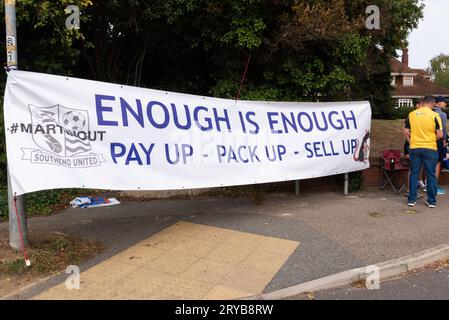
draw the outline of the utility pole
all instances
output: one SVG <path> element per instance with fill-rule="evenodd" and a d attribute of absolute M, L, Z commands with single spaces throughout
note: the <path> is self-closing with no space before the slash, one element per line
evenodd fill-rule
<path fill-rule="evenodd" d="M 10 245 L 13 249 L 18 250 L 22 249 L 21 233 L 22 234 L 24 247 L 28 245 L 27 221 L 26 216 L 24 196 L 18 196 L 16 199 L 11 186 L 11 178 L 8 171 L 7 177 L 9 220 L 9 235 Z M 7 66 L 10 71 L 8 72 L 13 72 L 18 69 L 17 48 L 16 14 L 16 0 L 5 0 L 5 15 L 6 37 Z M 16 208 L 18 213 L 16 215 Z M 21 229 L 19 231 L 19 224 Z"/>

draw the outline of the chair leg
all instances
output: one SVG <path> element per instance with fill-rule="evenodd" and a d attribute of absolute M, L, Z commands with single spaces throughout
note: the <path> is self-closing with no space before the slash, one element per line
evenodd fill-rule
<path fill-rule="evenodd" d="M 389 184 L 395 193 L 398 194 L 401 192 L 406 185 L 405 181 L 400 187 L 396 187 L 393 181 L 396 176 L 400 173 L 400 171 L 396 171 L 390 176 L 386 173 L 385 172 L 386 180 L 387 180 L 382 187 L 383 188 L 385 188 L 387 184 Z"/>
<path fill-rule="evenodd" d="M 405 188 L 406 190 L 406 182 L 404 182 L 401 187 L 398 191 L 397 194 L 400 194 Z"/>
<path fill-rule="evenodd" d="M 380 189 L 383 190 L 384 190 L 387 185 L 389 181 L 388 180 L 388 174 L 386 170 L 382 167 L 381 169 L 380 184 Z M 384 179 L 385 176 L 385 181 Z"/>
<path fill-rule="evenodd" d="M 392 178 L 393 180 L 396 175 L 396 171 L 391 177 L 387 175 L 387 181 L 394 191 L 396 192 L 396 189 L 393 183 Z"/>
<path fill-rule="evenodd" d="M 387 171 L 385 170 L 383 170 L 383 171 L 385 178 L 385 182 L 381 181 L 384 183 L 381 186 L 381 190 L 384 190 L 387 185 L 390 185 L 394 190 L 393 186 L 392 181 L 389 176 Z"/>
<path fill-rule="evenodd" d="M 387 185 L 391 185 L 390 186 L 396 194 L 400 194 L 406 187 L 407 183 L 406 180 L 403 180 L 403 184 L 397 187 L 395 186 L 394 181 L 397 175 L 401 173 L 401 171 L 399 170 L 393 172 L 385 170 L 385 169 L 381 161 L 380 176 L 380 189 L 383 190 L 385 189 Z M 387 174 L 391 172 L 391 175 Z M 385 176 L 385 181 L 384 179 Z"/>

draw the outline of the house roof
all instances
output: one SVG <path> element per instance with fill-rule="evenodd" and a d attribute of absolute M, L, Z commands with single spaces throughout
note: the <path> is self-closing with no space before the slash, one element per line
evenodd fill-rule
<path fill-rule="evenodd" d="M 428 95 L 441 96 L 449 97 L 449 89 L 441 87 L 437 85 L 430 80 L 430 76 L 425 70 L 421 69 L 415 69 L 411 68 L 405 64 L 398 60 L 393 58 L 391 61 L 392 73 L 398 75 L 414 75 L 414 84 L 411 86 L 403 86 L 402 82 L 397 81 L 394 87 L 393 97 L 410 98 L 420 97 Z"/>
<path fill-rule="evenodd" d="M 409 67 L 405 64 L 398 60 L 394 58 L 392 58 L 391 61 L 392 72 L 396 74 L 409 74 L 413 73 L 417 74 L 421 73 L 421 71 L 427 74 L 424 70 L 414 69 L 413 69 Z M 417 71 L 419 70 L 420 72 Z"/>

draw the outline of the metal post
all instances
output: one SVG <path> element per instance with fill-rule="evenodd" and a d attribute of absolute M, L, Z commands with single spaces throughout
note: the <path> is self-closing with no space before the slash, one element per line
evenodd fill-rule
<path fill-rule="evenodd" d="M 295 192 L 296 196 L 299 196 L 300 194 L 300 180 L 295 180 Z"/>
<path fill-rule="evenodd" d="M 15 205 L 14 204 L 14 194 L 12 193 L 10 177 L 8 173 L 8 194 L 9 216 L 9 237 L 10 245 L 13 249 L 18 250 L 22 249 L 22 245 L 20 236 L 19 225 L 17 218 Z M 28 245 L 27 224 L 27 221 L 25 209 L 25 202 L 23 196 L 18 196 L 16 202 L 18 213 L 18 217 L 20 220 L 20 226 L 22 230 L 22 234 L 25 247 Z"/>
<path fill-rule="evenodd" d="M 344 194 L 345 196 L 349 194 L 349 177 L 348 173 L 345 173 L 344 176 Z"/>
<path fill-rule="evenodd" d="M 16 0 L 5 0 L 5 15 L 6 37 L 7 64 L 9 69 L 18 69 L 17 48 L 17 43 L 16 20 Z"/>
<path fill-rule="evenodd" d="M 7 176 L 8 174 L 8 198 L 9 218 L 10 246 L 14 249 L 18 250 L 22 247 L 17 217 L 19 218 L 23 237 L 24 245 L 28 246 L 27 225 L 24 196 L 18 196 L 14 204 L 14 195 L 11 186 L 11 178 L 8 171 Z M 7 67 L 11 70 L 18 69 L 17 48 L 16 14 L 16 0 L 5 0 L 5 15 L 6 37 Z M 16 214 L 16 207 L 17 205 L 18 217 Z"/>

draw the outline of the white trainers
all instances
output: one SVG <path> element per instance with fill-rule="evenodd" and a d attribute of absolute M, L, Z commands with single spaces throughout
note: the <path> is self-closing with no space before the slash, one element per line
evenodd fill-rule
<path fill-rule="evenodd" d="M 410 207 L 415 207 L 416 206 L 416 202 L 409 202 L 408 205 Z"/>
<path fill-rule="evenodd" d="M 431 204 L 427 201 L 426 200 L 426 205 L 430 208 L 436 208 L 436 205 L 435 204 Z"/>
<path fill-rule="evenodd" d="M 418 187 L 423 189 L 427 187 L 426 186 L 425 183 L 421 180 L 419 181 L 418 182 Z"/>

